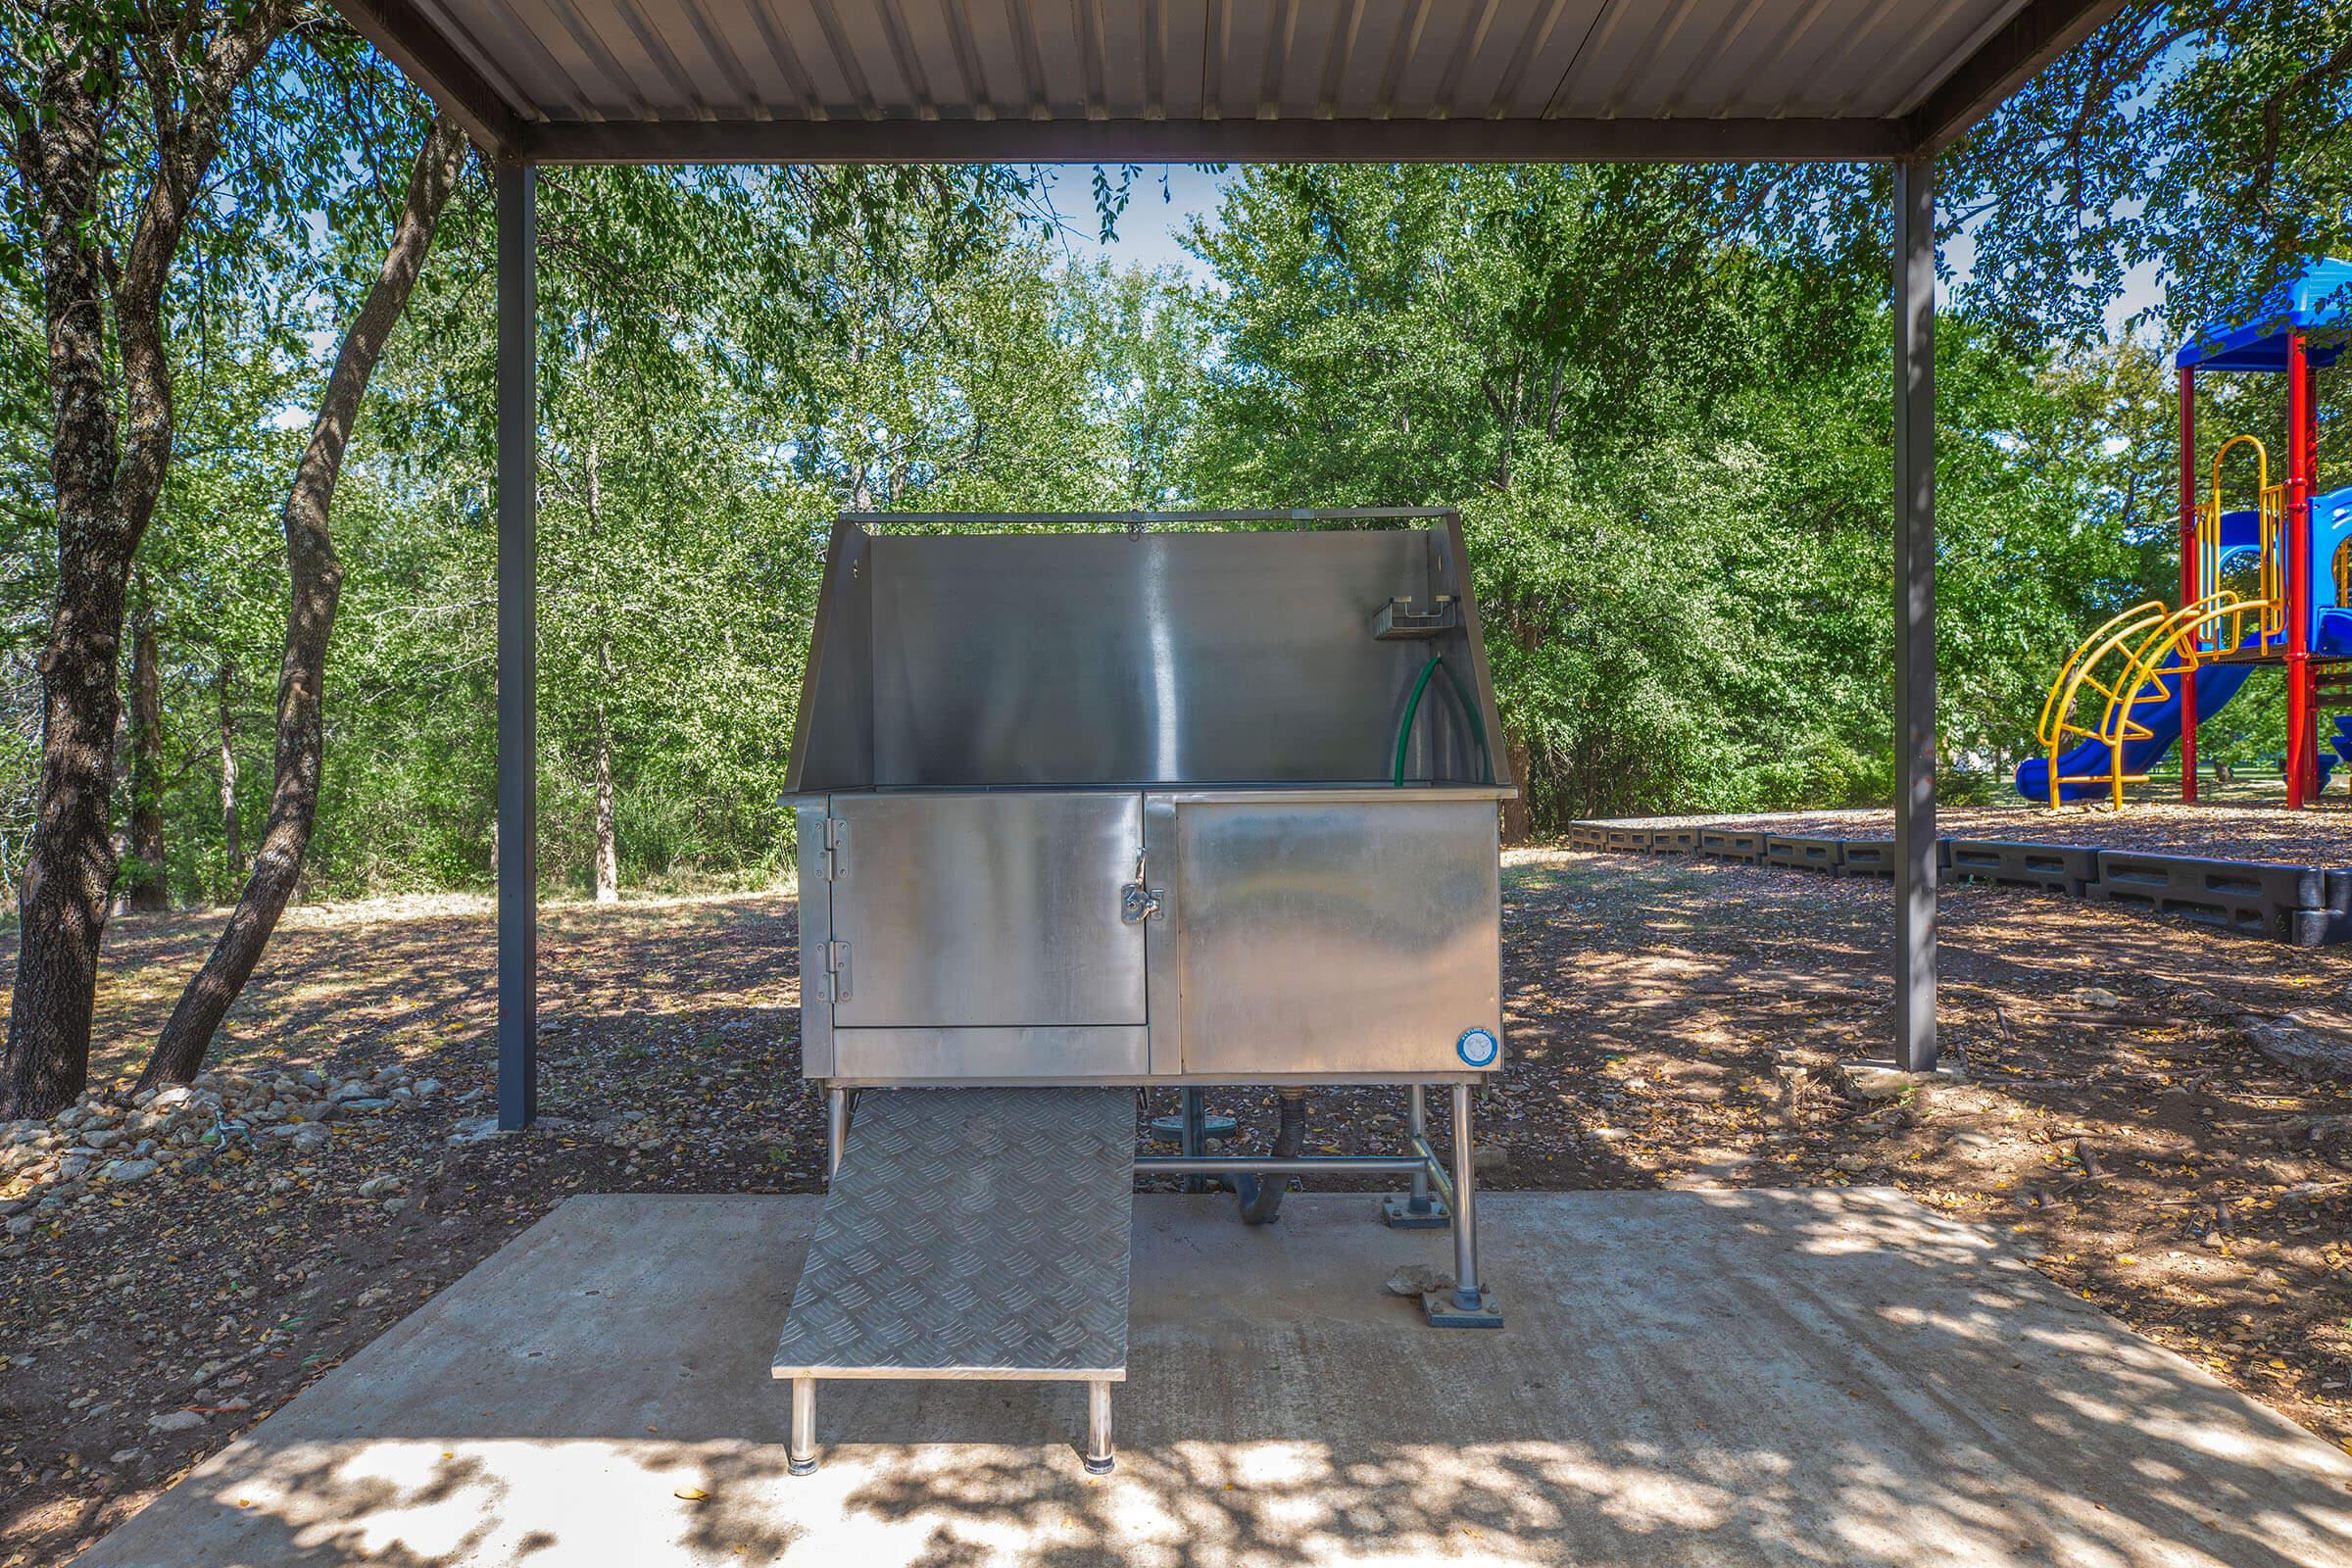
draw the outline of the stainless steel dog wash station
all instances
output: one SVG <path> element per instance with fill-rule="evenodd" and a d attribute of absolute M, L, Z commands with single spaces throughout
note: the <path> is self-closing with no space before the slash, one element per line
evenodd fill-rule
<path fill-rule="evenodd" d="M 1469 1091 L 1500 1063 L 1498 804 L 1511 796 L 1459 522 L 1449 512 L 844 517 L 832 535 L 789 771 L 800 839 L 804 1073 L 827 1093 L 830 1183 L 772 1368 L 792 1385 L 791 1469 L 813 1470 L 815 1382 L 827 1378 L 1056 1378 L 1090 1385 L 1086 1468 L 1110 1468 L 1109 1389 L 1125 1377 L 1132 1193 L 1138 1173 L 1231 1185 L 1245 1220 L 1269 1221 L 1294 1176 L 1393 1174 L 1410 1185 L 1381 1203 L 1390 1224 L 1452 1227 L 1457 1286 L 1423 1298 L 1434 1326 L 1494 1326 L 1501 1318 L 1478 1272 Z M 1355 1083 L 1409 1085 L 1408 1150 L 1389 1154 L 1301 1155 L 1307 1090 Z M 1216 1086 L 1272 1087 L 1280 1116 L 1270 1157 L 1211 1153 L 1200 1091 Z M 1137 1091 L 1152 1085 L 1183 1089 L 1176 1154 L 1137 1157 Z M 1451 1090 L 1449 1159 L 1426 1140 L 1428 1087 Z"/>

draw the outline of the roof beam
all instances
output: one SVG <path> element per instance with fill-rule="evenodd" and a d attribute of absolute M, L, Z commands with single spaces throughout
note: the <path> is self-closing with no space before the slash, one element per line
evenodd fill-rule
<path fill-rule="evenodd" d="M 502 161 L 514 159 L 529 128 L 483 76 L 409 0 L 336 0 L 342 17 L 426 93 L 487 154 Z"/>
<path fill-rule="evenodd" d="M 1881 119 L 1472 119 L 1158 121 L 1124 119 L 969 121 L 555 122 L 530 127 L 520 154 L 529 162 L 554 164 L 1145 163 L 1327 163 L 1883 162 L 1908 151 L 1899 122 Z"/>
<path fill-rule="evenodd" d="M 1957 140 L 2052 61 L 2122 10 L 2125 0 L 2032 0 L 1940 83 L 1903 122 L 1906 139 L 1925 152 L 1936 153 Z"/>

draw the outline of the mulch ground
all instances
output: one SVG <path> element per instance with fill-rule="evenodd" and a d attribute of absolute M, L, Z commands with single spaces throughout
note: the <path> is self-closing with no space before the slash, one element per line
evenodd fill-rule
<path fill-rule="evenodd" d="M 1531 850 L 1507 858 L 1504 906 L 1508 1070 L 1480 1096 L 1487 1183 L 1499 1188 L 1893 1184 L 1939 1210 L 1996 1228 L 2045 1274 L 2333 1442 L 2352 1441 L 2352 1090 L 2297 1081 L 2252 1049 L 2243 1020 L 2296 1013 L 2310 1026 L 2352 1028 L 2352 949 L 2305 951 L 2002 889 L 1945 891 L 1941 1034 L 1972 1079 L 1879 1102 L 1840 1093 L 1835 1061 L 1884 1053 L 1890 1035 L 1890 900 L 1885 883 L 1691 859 Z M 448 1086 L 431 1102 L 337 1125 L 323 1152 L 221 1156 L 196 1177 L 92 1197 L 0 1254 L 0 1562 L 61 1562 L 561 1201 L 586 1191 L 816 1191 L 822 1108 L 799 1081 L 793 900 L 756 897 L 549 909 L 543 922 L 543 1128 L 528 1135 L 452 1144 L 451 1134 L 488 1110 L 494 1067 L 491 928 L 484 906 L 450 902 L 296 910 L 231 1020 L 220 1064 L 318 1067 L 334 1079 L 399 1060 Z M 219 926 L 212 914 L 117 922 L 101 1001 L 102 1072 L 127 1075 Z M 1396 1146 L 1402 1093 L 1362 1089 L 1316 1097 L 1309 1147 L 1359 1152 Z M 1274 1117 L 1265 1097 L 1212 1095 L 1262 1148 Z M 356 1189 L 382 1174 L 402 1177 L 413 1202 L 392 1214 Z"/>

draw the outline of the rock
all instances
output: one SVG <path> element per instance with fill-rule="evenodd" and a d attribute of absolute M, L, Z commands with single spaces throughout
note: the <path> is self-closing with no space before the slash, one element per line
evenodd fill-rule
<path fill-rule="evenodd" d="M 415 1094 L 420 1099 L 427 1099 L 440 1092 L 442 1086 L 436 1078 L 427 1077 L 416 1081 L 413 1086 Z"/>
<path fill-rule="evenodd" d="M 368 1199 L 381 1198 L 396 1192 L 404 1185 L 402 1178 L 389 1174 L 380 1174 L 364 1180 L 356 1190 L 359 1197 Z"/>
<path fill-rule="evenodd" d="M 36 1224 L 35 1216 L 27 1213 L 15 1215 L 6 1222 L 6 1234 L 13 1239 L 20 1239 L 29 1236 Z"/>
<path fill-rule="evenodd" d="M 205 1415 L 192 1410 L 180 1409 L 162 1413 L 150 1418 L 148 1423 L 149 1429 L 161 1433 L 182 1432 L 201 1428 L 207 1425 Z"/>
<path fill-rule="evenodd" d="M 1392 1295 L 1417 1299 L 1429 1293 L 1450 1289 L 1455 1283 L 1453 1276 L 1440 1271 L 1425 1263 L 1412 1263 L 1398 1267 L 1384 1281 L 1384 1289 Z"/>
<path fill-rule="evenodd" d="M 118 1465 L 130 1465 L 138 1463 L 144 1459 L 144 1452 L 140 1447 L 133 1446 L 117 1450 L 109 1455 L 109 1462 Z"/>
<path fill-rule="evenodd" d="M 393 1294 L 388 1287 L 377 1285 L 363 1290 L 355 1298 L 355 1305 L 362 1307 L 371 1307 L 389 1299 Z"/>
<path fill-rule="evenodd" d="M 341 1108 L 347 1110 L 370 1111 L 385 1108 L 393 1102 L 389 1098 L 375 1096 L 363 1096 L 340 1102 Z"/>
<path fill-rule="evenodd" d="M 90 1133 L 83 1141 L 86 1147 L 94 1151 L 103 1151 L 121 1144 L 128 1138 L 128 1132 L 113 1130 L 100 1130 Z"/>
<path fill-rule="evenodd" d="M 460 1118 L 446 1141 L 449 1145 L 464 1145 L 481 1142 L 501 1136 L 496 1115 L 484 1115 Z"/>
<path fill-rule="evenodd" d="M 333 1102 L 339 1102 L 365 1098 L 370 1094 L 370 1087 L 366 1083 L 357 1079 L 349 1079 L 338 1085 L 330 1092 L 328 1099 Z"/>
<path fill-rule="evenodd" d="M 2071 993 L 2071 998 L 2082 1006 L 2107 1010 L 2121 1009 L 2125 1004 L 2124 1000 L 2114 993 L 2103 988 L 2085 987 Z"/>
<path fill-rule="evenodd" d="M 1941 1063 L 1931 1073 L 1912 1073 L 1903 1071 L 1884 1060 L 1874 1061 L 1842 1061 L 1838 1064 L 1838 1077 L 1846 1092 L 1864 1101 L 1887 1101 L 1924 1089 L 1939 1082 L 1962 1083 L 1967 1081 L 1965 1070 L 1956 1063 Z"/>
<path fill-rule="evenodd" d="M 145 1180 L 156 1172 L 158 1165 L 154 1159 L 115 1159 L 98 1171 L 99 1178 L 120 1185 L 130 1185 Z"/>
<path fill-rule="evenodd" d="M 398 1214 L 406 1209 L 409 1205 L 409 1200 L 401 1197 L 394 1197 L 385 1200 L 381 1205 L 382 1211 L 388 1215 Z"/>
<path fill-rule="evenodd" d="M 305 1122 L 295 1127 L 289 1140 L 291 1147 L 298 1152 L 309 1153 L 323 1149 L 329 1142 L 331 1135 L 321 1122 Z"/>

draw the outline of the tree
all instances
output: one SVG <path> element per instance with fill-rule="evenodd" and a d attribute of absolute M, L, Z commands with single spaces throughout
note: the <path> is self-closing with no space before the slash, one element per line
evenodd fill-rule
<path fill-rule="evenodd" d="M 166 479 L 172 440 L 172 384 L 166 340 L 166 294 L 174 261 L 220 146 L 234 97 L 291 18 L 284 0 L 214 6 L 199 0 L 147 12 L 127 34 L 112 9 L 58 0 L 44 7 L 15 6 L 5 15 L 4 52 L 19 64 L 0 75 L 0 112 L 19 183 L 11 217 L 28 220 L 44 290 L 52 417 L 49 462 L 58 541 L 53 612 L 42 657 L 42 759 L 36 823 L 21 883 L 19 958 L 0 1083 L 0 1115 L 47 1115 L 79 1095 L 85 1083 L 98 956 L 117 856 L 109 835 L 124 597 L 132 561 Z M 107 244 L 106 209 L 118 155 L 114 122 L 143 108 L 152 162 L 146 165 L 126 249 Z"/>
<path fill-rule="evenodd" d="M 343 338 L 282 512 L 291 596 L 278 690 L 274 778 L 270 806 L 245 891 L 206 961 L 184 990 L 141 1075 L 141 1084 L 193 1078 L 221 1018 L 252 972 L 295 886 L 315 823 L 323 753 L 322 694 L 327 650 L 343 576 L 328 527 L 331 499 L 368 383 L 404 311 L 467 150 L 466 138 L 453 122 L 437 118 L 423 135 L 381 270 Z"/>

